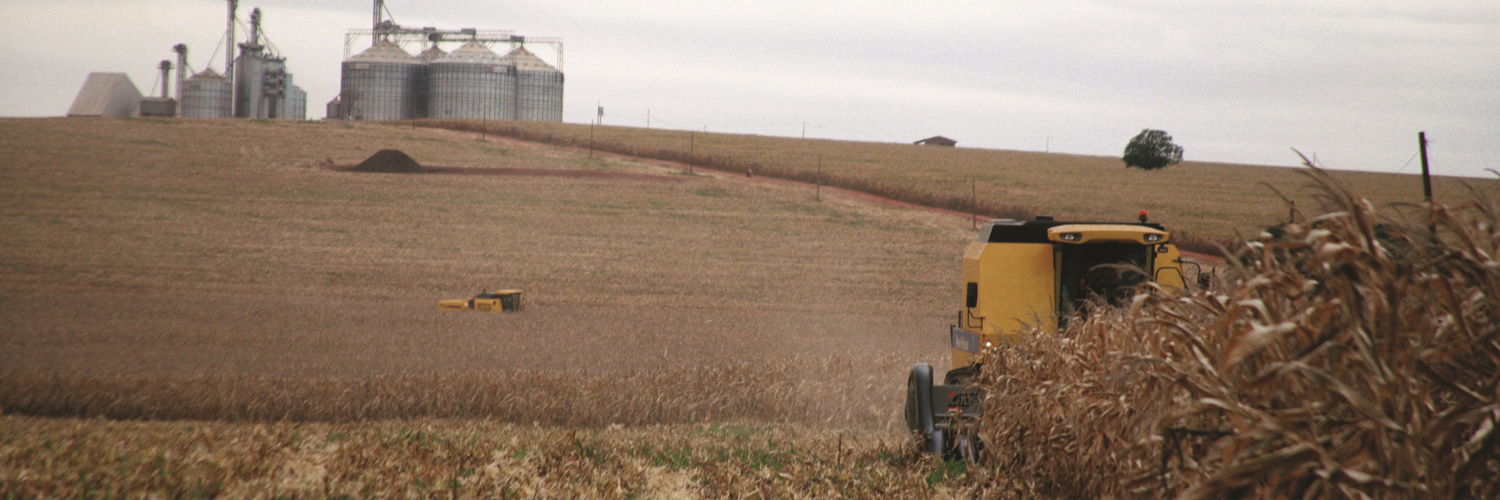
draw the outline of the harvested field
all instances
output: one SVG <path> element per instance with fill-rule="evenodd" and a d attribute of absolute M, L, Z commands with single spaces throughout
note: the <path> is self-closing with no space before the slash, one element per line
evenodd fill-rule
<path fill-rule="evenodd" d="M 359 124 L 141 120 L 4 120 L 3 204 L 0 297 L 0 407 L 8 412 L 136 418 L 348 420 L 378 418 L 505 416 L 505 420 L 576 425 L 665 423 L 736 417 L 764 421 L 832 422 L 868 429 L 889 429 L 897 412 L 903 364 L 940 357 L 959 256 L 971 233 L 965 220 L 834 196 L 817 203 L 801 190 L 715 175 L 687 176 L 667 167 L 613 158 L 590 159 L 569 150 L 445 131 Z M 388 147 L 407 152 L 422 163 L 478 169 L 525 169 L 562 176 L 369 175 L 316 168 L 328 164 L 352 164 Z M 501 287 L 524 288 L 531 306 L 519 315 L 439 313 L 436 301 Z M 521 385 L 515 393 L 558 387 L 556 404 L 528 405 L 517 395 L 475 397 L 462 387 Z M 666 410 L 644 411 L 632 405 L 653 396 Z M 410 381 L 453 388 L 412 394 Z M 179 390 L 196 384 L 221 395 L 211 403 L 207 393 Z M 701 395 L 702 386 L 728 388 L 717 394 Z"/>
<path fill-rule="evenodd" d="M 1030 338 L 990 359 L 991 408 L 981 429 L 991 462 L 980 468 L 915 456 L 904 443 L 899 413 L 906 369 L 915 361 L 943 362 L 962 249 L 974 235 L 966 219 L 830 190 L 818 201 L 802 186 L 603 155 L 591 159 L 571 148 L 393 125 L 200 120 L 0 119 L 0 233 L 0 492 L 7 496 L 474 497 L 1164 498 L 1493 497 L 1500 473 L 1495 428 L 1498 217 L 1485 186 L 1471 205 L 1437 212 L 1442 239 L 1425 238 L 1423 214 L 1373 212 L 1377 205 L 1325 188 L 1326 208 L 1306 200 L 1300 223 L 1254 243 L 1218 289 L 1186 297 L 1140 296 L 1129 309 L 1100 312 L 1059 336 Z M 439 313 L 435 301 L 502 287 L 526 289 L 529 307 L 521 314 Z M 353 165 L 384 148 L 400 149 L 423 164 L 423 174 L 373 175 L 323 167 Z M 427 164 L 513 172 L 495 175 L 431 175 Z"/>
<path fill-rule="evenodd" d="M 923 205 L 969 211 L 972 192 L 977 194 L 981 214 L 1012 217 L 1045 212 L 1063 218 L 1098 220 L 1130 220 L 1139 209 L 1149 209 L 1155 219 L 1191 237 L 1195 247 L 1210 247 L 1213 241 L 1236 237 L 1254 237 L 1268 223 L 1287 220 L 1288 208 L 1276 191 L 1295 198 L 1311 195 L 1297 169 L 1187 161 L 1154 173 L 1124 168 L 1120 158 L 1015 151 L 930 147 L 898 144 L 806 139 L 610 126 L 598 126 L 593 131 L 596 149 L 683 162 L 735 172 L 753 167 L 758 174 L 815 182 L 820 165 L 824 184 L 853 188 Z M 1421 180 L 1410 167 L 1404 175 L 1349 171 L 1330 172 L 1335 179 L 1379 205 L 1422 202 Z M 590 134 L 588 125 L 530 122 L 489 123 L 489 132 L 557 144 L 588 147 Z M 1465 179 L 1435 176 L 1433 190 L 1438 201 L 1468 200 L 1467 181 L 1488 196 L 1500 196 L 1500 183 L 1493 179 Z M 480 122 L 420 121 L 420 125 L 479 131 Z M 1289 164 L 1298 160 L 1294 152 L 1287 150 Z M 1187 143 L 1187 155 L 1191 159 L 1192 145 Z"/>
<path fill-rule="evenodd" d="M 570 149 L 435 130 L 364 124 L 200 120 L 0 119 L 0 233 L 0 413 L 0 492 L 24 496 L 125 492 L 167 495 L 416 495 L 491 496 L 517 492 L 544 497 L 725 494 L 730 491 L 858 497 L 945 487 L 949 472 L 900 453 L 897 419 L 904 369 L 915 361 L 940 359 L 961 248 L 973 236 L 966 220 L 828 193 L 816 202 L 806 190 L 610 157 L 589 158 Z M 530 305 L 522 314 L 443 313 L 436 301 L 501 287 L 524 288 Z M 428 164 L 421 174 L 384 175 L 336 171 L 390 147 Z M 581 465 L 597 472 L 577 482 L 565 481 Z M 448 168 L 502 175 L 431 175 Z M 815 466 L 830 455 L 844 470 Z"/>

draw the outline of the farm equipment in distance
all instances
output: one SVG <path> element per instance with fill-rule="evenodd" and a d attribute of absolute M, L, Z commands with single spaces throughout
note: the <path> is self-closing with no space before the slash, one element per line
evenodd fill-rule
<path fill-rule="evenodd" d="M 511 290 L 498 290 L 494 292 L 483 291 L 469 299 L 462 299 L 440 300 L 438 308 L 443 311 L 455 311 L 468 310 L 498 312 L 516 312 L 524 309 L 523 290 L 509 289 Z"/>
<path fill-rule="evenodd" d="M 1143 209 L 1138 223 L 1061 222 L 1044 215 L 1027 222 L 1004 219 L 985 222 L 965 251 L 963 263 L 964 307 L 958 312 L 958 324 L 949 326 L 953 368 L 945 373 L 942 385 L 934 384 L 932 365 L 918 362 L 909 372 L 904 416 L 920 451 L 977 462 L 981 448 L 976 435 L 977 420 L 982 416 L 983 391 L 972 384 L 980 373 L 981 354 L 1034 331 L 1052 335 L 1061 330 L 1092 300 L 1118 305 L 1128 301 L 1137 286 L 1151 280 L 1168 289 L 1185 290 L 1182 255 L 1170 241 L 1170 234 L 1158 224 L 1149 222 Z"/>

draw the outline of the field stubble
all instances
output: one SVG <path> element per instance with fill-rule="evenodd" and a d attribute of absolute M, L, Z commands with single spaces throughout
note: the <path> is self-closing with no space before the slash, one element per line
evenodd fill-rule
<path fill-rule="evenodd" d="M 690 163 L 739 173 L 750 167 L 762 174 L 808 182 L 821 182 L 918 204 L 968 212 L 976 207 L 981 216 L 1024 218 L 1043 213 L 1068 220 L 1131 220 L 1139 209 L 1148 209 L 1155 219 L 1173 229 L 1179 243 L 1194 251 L 1209 253 L 1237 238 L 1253 238 L 1267 225 L 1288 219 L 1289 209 L 1277 192 L 1295 197 L 1317 194 L 1306 190 L 1297 169 L 1187 161 L 1156 172 L 1127 169 L 1119 158 L 1020 151 L 938 147 L 626 127 L 533 122 L 489 123 L 489 132 L 574 147 L 589 147 L 637 156 Z M 1350 171 L 1329 171 L 1329 175 L 1377 205 L 1421 202 L 1421 184 L 1418 176 Z M 1438 201 L 1468 199 L 1467 182 L 1491 196 L 1500 192 L 1500 183 L 1492 179 L 1465 179 L 1435 176 L 1433 188 Z M 479 122 L 423 120 L 418 125 L 477 131 L 483 127 Z M 1288 149 L 1287 160 L 1292 163 L 1300 158 Z"/>
<path fill-rule="evenodd" d="M 826 194 L 820 203 L 802 190 L 714 174 L 683 176 L 673 168 L 616 158 L 587 159 L 568 149 L 448 131 L 364 124 L 219 121 L 45 119 L 0 121 L 0 231 L 7 235 L 0 267 L 0 489 L 25 496 L 155 492 L 171 496 L 383 496 L 696 497 L 760 491 L 763 495 L 873 496 L 929 491 L 948 477 L 902 451 L 897 417 L 904 367 L 942 355 L 941 334 L 961 247 L 972 235 L 965 220 Z M 319 165 L 352 164 L 387 146 L 431 165 L 671 175 L 685 180 L 342 173 Z M 513 315 L 438 312 L 437 299 L 467 296 L 482 287 L 526 288 L 529 310 Z"/>
<path fill-rule="evenodd" d="M 733 418 L 836 423 L 864 428 L 889 428 L 899 390 L 899 365 L 940 355 L 945 306 L 967 225 L 949 217 L 831 197 L 818 203 L 799 190 L 710 175 L 674 182 L 628 179 L 344 173 L 315 166 L 355 163 L 379 149 L 395 147 L 428 164 L 680 175 L 670 168 L 616 158 L 587 159 L 571 150 L 442 130 L 364 124 L 135 120 L 6 120 L 0 228 L 9 236 L 0 258 L 0 322 L 7 326 L 0 336 L 0 406 L 11 412 L 129 418 L 352 420 L 367 418 L 480 417 L 579 425 L 674 423 Z M 526 288 L 531 307 L 520 315 L 453 314 L 434 310 L 437 299 L 465 297 L 483 287 Z"/>

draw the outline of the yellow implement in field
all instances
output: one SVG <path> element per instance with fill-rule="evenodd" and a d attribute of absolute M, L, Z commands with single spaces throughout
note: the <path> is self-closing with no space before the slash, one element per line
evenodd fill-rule
<path fill-rule="evenodd" d="M 453 311 L 468 310 L 498 312 L 515 312 L 524 309 L 523 290 L 510 289 L 491 292 L 483 291 L 469 299 L 459 299 L 443 300 L 439 302 L 439 309 L 445 311 Z"/>
<path fill-rule="evenodd" d="M 945 376 L 942 385 L 934 385 L 932 366 L 919 362 L 909 374 L 905 417 L 919 447 L 924 452 L 976 460 L 980 449 L 972 428 L 981 413 L 983 394 L 970 385 L 981 369 L 981 354 L 1032 332 L 1054 334 L 1095 304 L 1124 305 L 1148 280 L 1168 289 L 1185 290 L 1182 256 L 1161 225 L 1147 222 L 1147 214 L 1143 210 L 1137 223 L 1059 222 L 1046 215 L 1030 221 L 996 220 L 986 222 L 965 251 L 963 264 L 964 304 L 949 332 L 953 367 Z"/>

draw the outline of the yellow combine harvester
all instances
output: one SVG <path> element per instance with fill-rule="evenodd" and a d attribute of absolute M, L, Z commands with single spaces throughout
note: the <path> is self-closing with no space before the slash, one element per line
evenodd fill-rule
<path fill-rule="evenodd" d="M 1148 222 L 1144 209 L 1138 223 L 1058 222 L 1045 215 L 1031 221 L 997 220 L 986 222 L 965 252 L 963 264 L 964 306 L 958 315 L 958 324 L 951 326 L 952 366 L 941 386 L 933 383 L 933 368 L 927 363 L 917 363 L 909 374 L 905 418 L 923 452 L 976 460 L 980 445 L 973 436 L 974 423 L 981 414 L 982 393 L 969 384 L 979 374 L 981 353 L 1034 331 L 1052 335 L 1081 315 L 1088 304 L 1108 303 L 1117 305 L 1129 300 L 1137 286 L 1151 280 L 1168 289 L 1185 289 L 1181 254 L 1170 242 L 1170 235 L 1158 224 Z"/>
<path fill-rule="evenodd" d="M 495 292 L 482 291 L 470 299 L 460 299 L 440 300 L 439 309 L 445 311 L 471 310 L 497 312 L 514 312 L 522 310 L 524 306 L 523 292 L 519 290 L 499 290 Z"/>

